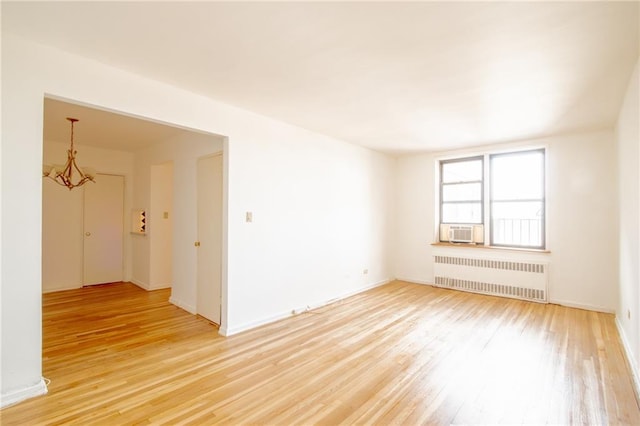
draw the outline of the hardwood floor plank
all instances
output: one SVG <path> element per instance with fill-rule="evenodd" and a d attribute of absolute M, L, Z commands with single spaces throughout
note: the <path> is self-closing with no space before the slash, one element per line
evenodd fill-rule
<path fill-rule="evenodd" d="M 182 425 L 223 424 L 473 424 L 640 424 L 640 414 L 613 315 L 466 293 L 397 281 L 310 312 L 226 338 L 219 336 L 215 326 L 168 303 L 169 290 L 146 292 L 128 282 L 43 295 L 43 374 L 51 380 L 48 394 L 0 411 L 2 425 L 75 424 L 159 424 Z"/>

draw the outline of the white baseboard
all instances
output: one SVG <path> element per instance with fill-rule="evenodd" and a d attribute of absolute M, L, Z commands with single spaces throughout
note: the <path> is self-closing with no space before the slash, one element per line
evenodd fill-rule
<path fill-rule="evenodd" d="M 389 283 L 394 279 L 389 278 L 353 290 L 343 293 L 336 298 L 329 301 L 322 302 L 321 304 L 316 307 L 324 306 L 335 301 L 343 299 L 363 292 Z"/>
<path fill-rule="evenodd" d="M 607 308 L 606 307 L 590 305 L 576 302 L 560 300 L 556 299 L 549 299 L 549 303 L 574 308 L 598 312 L 608 313 L 611 314 L 615 314 L 615 309 Z"/>
<path fill-rule="evenodd" d="M 132 283 L 145 290 L 150 290 L 150 288 L 148 284 L 133 278 L 129 281 Z"/>
<path fill-rule="evenodd" d="M 150 291 L 159 290 L 163 289 L 172 288 L 172 284 L 161 284 L 159 285 L 155 285 L 151 286 L 148 290 Z"/>
<path fill-rule="evenodd" d="M 151 284 L 145 283 L 136 279 L 132 279 L 128 282 L 130 282 L 145 290 L 150 291 L 162 289 L 170 288 L 173 286 L 170 284 L 150 285 Z"/>
<path fill-rule="evenodd" d="M 616 314 L 615 321 L 616 325 L 624 350 L 624 354 L 632 376 L 632 380 L 634 387 L 636 398 L 640 402 L 640 372 L 638 371 L 637 362 L 633 355 L 632 350 L 621 323 L 620 322 L 618 317 Z"/>
<path fill-rule="evenodd" d="M 182 309 L 190 313 L 195 315 L 197 312 L 197 310 L 195 306 L 185 303 L 171 296 L 169 300 L 169 302 Z"/>
<path fill-rule="evenodd" d="M 295 308 L 285 311 L 279 312 L 273 315 L 252 321 L 250 321 L 234 327 L 229 327 L 226 325 L 220 326 L 219 333 L 224 336 L 229 336 L 280 320 L 312 309 L 316 309 L 330 304 L 346 298 L 383 285 L 389 283 L 392 279 L 386 279 L 378 282 L 343 293 L 334 298 L 318 302 L 308 304 L 303 307 Z"/>
<path fill-rule="evenodd" d="M 407 278 L 397 277 L 396 280 L 410 283 L 426 285 L 434 286 L 434 283 L 431 281 L 427 281 L 419 279 Z"/>
<path fill-rule="evenodd" d="M 49 288 L 45 289 L 43 288 L 42 292 L 43 294 L 57 292 L 63 291 L 74 290 L 82 288 L 81 284 L 80 286 L 68 286 L 56 288 Z"/>
<path fill-rule="evenodd" d="M 37 384 L 21 389 L 2 394 L 0 398 L 0 408 L 4 408 L 34 397 L 43 395 L 47 393 L 48 391 L 46 384 L 42 377 Z"/>
<path fill-rule="evenodd" d="M 615 309 L 608 308 L 600 306 L 597 306 L 574 302 L 562 300 L 554 299 L 549 301 L 549 303 L 574 308 L 582 309 L 586 310 L 606 313 L 615 314 Z M 412 283 L 418 284 L 435 286 L 433 282 L 429 282 L 424 280 L 409 278 L 398 277 L 397 280 Z M 495 296 L 502 297 L 497 295 Z"/>
<path fill-rule="evenodd" d="M 245 323 L 235 327 L 229 327 L 226 325 L 221 325 L 218 333 L 224 336 L 229 336 L 261 326 L 267 324 L 283 319 L 292 315 L 291 310 L 286 312 L 281 312 L 277 314 L 267 317 Z"/>

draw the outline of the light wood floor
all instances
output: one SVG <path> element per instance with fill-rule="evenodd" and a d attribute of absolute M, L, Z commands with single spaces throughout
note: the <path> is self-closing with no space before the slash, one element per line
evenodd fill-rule
<path fill-rule="evenodd" d="M 44 295 L 44 376 L 50 379 L 49 394 L 2 410 L 0 420 L 3 425 L 68 424 L 275 424 L 473 424 L 520 423 L 589 424 L 640 424 L 640 415 L 612 315 L 453 291 L 399 282 L 394 282 L 326 307 L 228 338 L 219 337 L 216 328 L 200 317 L 193 316 L 168 303 L 169 291 L 146 292 L 128 283 Z"/>

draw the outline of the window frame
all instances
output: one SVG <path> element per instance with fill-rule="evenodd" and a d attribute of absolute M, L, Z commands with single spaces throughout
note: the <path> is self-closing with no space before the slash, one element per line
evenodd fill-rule
<path fill-rule="evenodd" d="M 514 151 L 487 154 L 489 165 L 488 169 L 490 175 L 488 184 L 489 198 L 488 209 L 489 207 L 489 220 L 488 229 L 490 246 L 497 247 L 540 250 L 545 250 L 546 246 L 546 163 L 546 148 L 533 148 Z M 493 180 L 493 169 L 491 161 L 493 158 L 502 157 L 515 156 L 539 151 L 542 155 L 542 171 L 541 175 L 542 181 L 542 197 L 538 199 L 508 200 L 495 200 L 493 196 L 492 184 Z M 542 213 L 541 228 L 541 246 L 503 244 L 494 243 L 493 215 L 493 202 L 503 202 L 509 201 L 514 202 L 541 202 L 542 206 L 541 209 Z"/>
<path fill-rule="evenodd" d="M 449 156 L 444 156 L 437 159 L 439 205 L 438 209 L 439 215 L 438 221 L 437 242 L 442 238 L 439 234 L 442 226 L 457 224 L 473 226 L 483 226 L 484 232 L 484 241 L 490 244 L 480 243 L 483 247 L 493 247 L 507 249 L 541 251 L 546 251 L 548 242 L 547 235 L 547 219 L 547 198 L 548 146 L 523 147 L 505 150 L 490 151 L 457 157 Z M 494 244 L 493 219 L 493 205 L 494 201 L 492 191 L 493 171 L 491 165 L 491 159 L 497 157 L 523 154 L 536 151 L 542 153 L 542 183 L 542 199 L 520 200 L 516 201 L 535 201 L 541 203 L 542 218 L 541 223 L 541 245 L 537 246 L 506 244 Z M 443 180 L 443 165 L 449 163 L 470 161 L 481 160 L 482 176 L 481 181 L 468 181 L 456 182 L 460 184 L 481 182 L 481 195 L 480 199 L 481 211 L 481 221 L 477 223 L 455 222 L 444 222 L 443 217 L 443 207 L 445 203 L 443 199 L 443 189 L 445 184 Z M 460 203 L 477 203 L 474 201 L 456 201 Z"/>
<path fill-rule="evenodd" d="M 477 203 L 477 200 L 459 200 L 452 202 L 447 202 L 443 201 L 444 185 L 455 185 L 476 183 L 480 183 L 481 190 L 480 193 L 480 221 L 476 223 L 467 223 L 470 225 L 483 225 L 485 217 L 485 163 L 485 155 L 476 155 L 476 156 L 448 159 L 439 161 L 439 204 L 440 224 L 448 225 L 453 224 L 468 224 L 464 222 L 447 222 L 443 221 L 444 212 L 443 211 L 443 207 L 445 203 L 452 204 L 473 203 Z M 449 182 L 447 183 L 443 182 L 443 166 L 446 164 L 461 162 L 475 161 L 476 160 L 480 160 L 481 164 L 481 179 L 472 181 Z"/>

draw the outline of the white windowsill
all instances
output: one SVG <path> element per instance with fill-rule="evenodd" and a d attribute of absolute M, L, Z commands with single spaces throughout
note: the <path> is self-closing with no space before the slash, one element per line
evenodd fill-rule
<path fill-rule="evenodd" d="M 459 243 L 439 242 L 430 243 L 432 246 L 445 247 L 465 248 L 476 249 L 502 250 L 511 251 L 541 253 L 552 253 L 548 250 L 544 249 L 519 248 L 511 247 L 493 246 L 471 243 Z"/>

